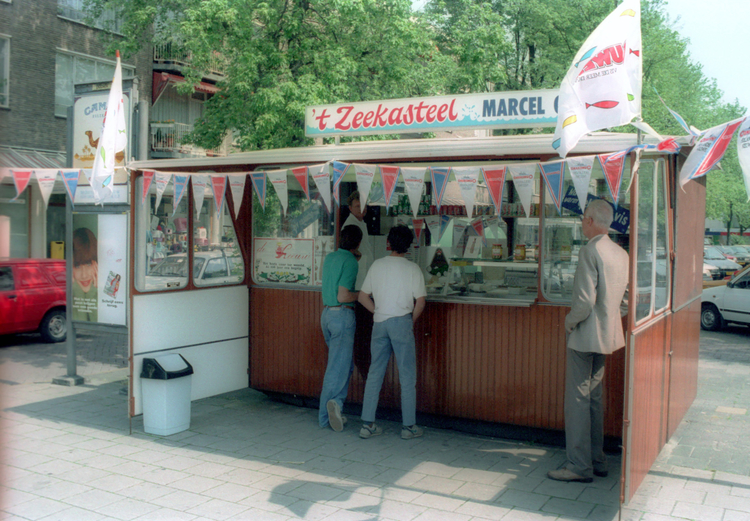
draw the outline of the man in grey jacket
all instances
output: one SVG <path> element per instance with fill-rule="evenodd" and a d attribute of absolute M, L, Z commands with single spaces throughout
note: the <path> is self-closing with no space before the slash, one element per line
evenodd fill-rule
<path fill-rule="evenodd" d="M 608 473 L 606 457 L 603 451 L 603 420 L 602 387 L 606 356 L 625 345 L 621 316 L 628 280 L 629 255 L 606 235 L 613 220 L 613 208 L 608 202 L 598 199 L 589 203 L 582 219 L 583 234 L 589 241 L 579 252 L 573 288 L 572 309 L 565 319 L 567 338 L 566 382 L 564 409 L 565 419 L 567 463 L 563 468 L 547 472 L 549 478 L 561 481 L 593 482 L 593 476 L 606 477 Z"/>

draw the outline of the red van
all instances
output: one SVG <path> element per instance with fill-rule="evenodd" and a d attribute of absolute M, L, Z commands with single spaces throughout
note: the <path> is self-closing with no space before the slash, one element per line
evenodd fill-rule
<path fill-rule="evenodd" d="M 48 259 L 16 259 L 0 258 L 0 335 L 39 331 L 46 342 L 63 342 L 66 337 L 66 269 L 64 260 Z"/>

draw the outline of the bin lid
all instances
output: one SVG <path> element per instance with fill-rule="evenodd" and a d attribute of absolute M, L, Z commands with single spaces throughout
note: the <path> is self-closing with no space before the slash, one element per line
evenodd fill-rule
<path fill-rule="evenodd" d="M 192 366 L 179 354 L 166 354 L 158 357 L 150 358 L 144 358 L 142 367 L 141 378 L 167 380 L 192 375 L 194 372 Z"/>

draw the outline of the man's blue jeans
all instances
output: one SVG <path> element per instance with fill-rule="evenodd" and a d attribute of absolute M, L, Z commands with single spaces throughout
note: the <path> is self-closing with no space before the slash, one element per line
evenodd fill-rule
<path fill-rule="evenodd" d="M 345 306 L 335 308 L 325 307 L 321 316 L 321 326 L 328 349 L 328 361 L 320 398 L 319 413 L 319 426 L 324 427 L 329 425 L 328 413 L 326 406 L 329 400 L 335 400 L 343 410 L 344 401 L 348 393 L 348 387 L 353 368 L 353 347 L 356 323 L 354 308 Z"/>
<path fill-rule="evenodd" d="M 415 342 L 412 314 L 391 318 L 381 322 L 374 322 L 371 341 L 371 363 L 368 374 L 363 402 L 362 419 L 365 423 L 374 422 L 382 384 L 389 360 L 392 352 L 395 354 L 401 390 L 402 422 L 404 426 L 410 426 L 416 424 L 416 365 Z"/>

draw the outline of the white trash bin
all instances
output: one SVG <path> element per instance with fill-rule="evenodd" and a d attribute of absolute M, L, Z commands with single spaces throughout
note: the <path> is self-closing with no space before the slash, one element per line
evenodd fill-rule
<path fill-rule="evenodd" d="M 168 354 L 153 358 L 144 358 L 141 376 L 144 431 L 150 434 L 166 436 L 186 430 L 190 427 L 192 366 L 179 354 Z"/>

